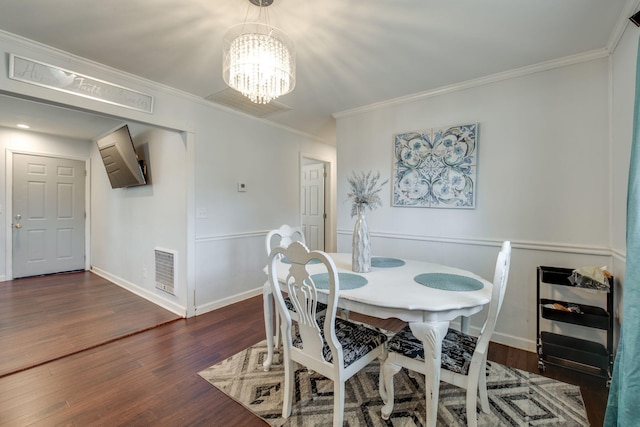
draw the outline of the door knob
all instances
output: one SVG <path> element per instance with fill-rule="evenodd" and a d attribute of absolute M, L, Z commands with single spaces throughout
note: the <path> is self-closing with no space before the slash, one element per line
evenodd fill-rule
<path fill-rule="evenodd" d="M 21 224 L 19 223 L 15 224 L 14 223 L 14 228 L 18 229 L 22 228 Z"/>

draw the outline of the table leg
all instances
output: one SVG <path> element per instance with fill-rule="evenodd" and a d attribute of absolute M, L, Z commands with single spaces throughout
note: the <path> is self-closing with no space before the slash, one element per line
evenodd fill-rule
<path fill-rule="evenodd" d="M 409 323 L 413 334 L 423 342 L 426 368 L 425 383 L 426 407 L 426 423 L 427 427 L 436 427 L 438 403 L 440 378 L 441 358 L 442 342 L 447 332 L 449 325 L 449 321 L 430 321 L 422 323 Z"/>
<path fill-rule="evenodd" d="M 265 371 L 269 371 L 273 359 L 274 339 L 273 327 L 274 303 L 270 282 L 266 281 L 263 287 L 263 303 L 265 328 L 267 347 L 268 352 L 267 357 L 263 363 L 263 368 Z"/>
<path fill-rule="evenodd" d="M 465 334 L 469 334 L 469 317 L 465 316 L 461 316 L 461 321 L 460 319 L 461 327 L 461 332 Z"/>

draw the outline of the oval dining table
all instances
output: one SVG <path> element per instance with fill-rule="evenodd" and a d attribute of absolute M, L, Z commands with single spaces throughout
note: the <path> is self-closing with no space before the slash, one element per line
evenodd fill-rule
<path fill-rule="evenodd" d="M 480 311 L 491 300 L 492 283 L 469 271 L 429 262 L 385 257 L 372 257 L 371 270 L 365 274 L 352 272 L 350 253 L 329 253 L 337 268 L 340 288 L 339 308 L 379 318 L 396 318 L 408 322 L 414 335 L 423 342 L 427 375 L 425 379 L 426 414 L 427 427 L 436 427 L 439 391 L 442 342 L 448 330 L 450 321 L 460 316 L 464 319 Z M 270 368 L 273 355 L 273 296 L 268 281 L 263 287 L 265 324 L 268 352 L 264 365 L 265 371 Z M 326 274 L 323 266 L 310 264 L 308 270 L 317 287 L 322 291 Z M 287 259 L 277 262 L 278 280 L 285 282 L 289 266 Z"/>

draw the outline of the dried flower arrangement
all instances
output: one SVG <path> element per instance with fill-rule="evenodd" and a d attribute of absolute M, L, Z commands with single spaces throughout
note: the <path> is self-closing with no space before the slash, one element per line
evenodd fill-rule
<path fill-rule="evenodd" d="M 368 207 L 371 211 L 382 205 L 379 193 L 382 188 L 389 180 L 386 180 L 378 185 L 381 176 L 378 171 L 374 176 L 371 171 L 365 174 L 364 172 L 357 173 L 354 171 L 348 179 L 351 189 L 347 196 L 352 200 L 352 204 L 351 217 L 356 216 L 360 210 L 363 210 Z"/>

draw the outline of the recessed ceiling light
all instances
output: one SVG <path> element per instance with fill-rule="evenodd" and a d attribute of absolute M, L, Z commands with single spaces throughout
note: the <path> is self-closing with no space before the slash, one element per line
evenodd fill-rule
<path fill-rule="evenodd" d="M 21 123 L 16 125 L 18 126 L 16 127 L 23 129 L 29 129 L 30 127 L 30 126 L 26 124 Z"/>

